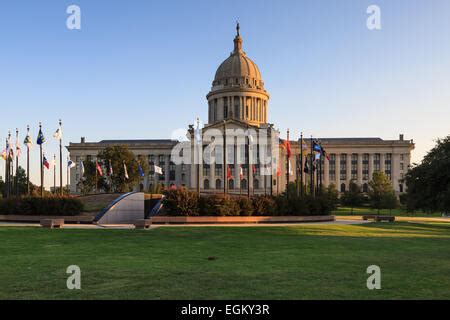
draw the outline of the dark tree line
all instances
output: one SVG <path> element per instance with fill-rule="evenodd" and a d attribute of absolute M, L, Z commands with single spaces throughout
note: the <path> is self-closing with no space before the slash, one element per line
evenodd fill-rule
<path fill-rule="evenodd" d="M 437 140 L 437 144 L 424 158 L 420 164 L 415 164 L 408 172 L 405 177 L 405 181 L 407 187 L 406 204 L 409 210 L 421 210 L 431 212 L 435 212 L 450 213 L 450 135 L 445 138 Z"/>

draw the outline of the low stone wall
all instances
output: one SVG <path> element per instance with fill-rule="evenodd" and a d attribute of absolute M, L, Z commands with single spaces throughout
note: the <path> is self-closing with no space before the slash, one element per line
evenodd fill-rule
<path fill-rule="evenodd" d="M 94 218 L 93 216 L 44 216 L 22 215 L 0 215 L 0 221 L 7 222 L 39 222 L 44 219 L 64 219 L 65 222 L 76 223 L 92 223 L 92 222 Z"/>
<path fill-rule="evenodd" d="M 319 222 L 335 221 L 335 216 L 250 216 L 248 217 L 242 216 L 191 216 L 187 217 L 183 216 L 156 216 L 151 218 L 152 224 L 228 224 L 242 224 L 249 223 L 247 224 L 268 223 L 296 223 Z"/>

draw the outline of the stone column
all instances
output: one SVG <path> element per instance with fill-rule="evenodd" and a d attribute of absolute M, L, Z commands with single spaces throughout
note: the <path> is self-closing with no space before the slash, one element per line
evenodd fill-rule
<path fill-rule="evenodd" d="M 395 153 L 392 153 L 391 156 L 391 175 L 394 191 L 399 192 L 400 176 L 399 164 L 400 162 L 400 155 Z"/>
<path fill-rule="evenodd" d="M 168 187 L 170 183 L 169 177 L 170 169 L 170 157 L 169 155 L 165 155 L 165 169 L 164 167 L 165 173 L 165 186 Z"/>
<path fill-rule="evenodd" d="M 363 159 L 363 155 L 362 153 L 358 153 L 357 170 L 357 181 L 358 185 L 362 187 L 362 181 L 363 175 L 362 171 L 363 166 L 362 163 Z"/>
<path fill-rule="evenodd" d="M 385 173 L 385 160 L 386 158 L 385 153 L 380 153 L 380 171 L 383 173 Z"/>
<path fill-rule="evenodd" d="M 349 153 L 347 155 L 346 167 L 347 173 L 346 186 L 346 190 L 348 190 L 349 189 L 350 183 L 352 176 L 351 171 L 352 164 L 351 166 L 352 159 L 352 155 L 353 154 Z"/>
<path fill-rule="evenodd" d="M 373 153 L 369 153 L 369 181 L 371 181 L 373 176 L 374 168 L 374 162 L 373 164 L 374 159 L 374 155 Z"/>
<path fill-rule="evenodd" d="M 340 178 L 340 154 L 338 153 L 336 153 L 335 160 L 335 165 L 336 171 L 335 169 L 336 181 L 336 188 L 339 192 L 340 190 L 340 183 L 341 185 Z"/>
<path fill-rule="evenodd" d="M 235 192 L 239 193 L 240 183 L 240 167 L 237 163 L 237 145 L 236 140 L 233 145 L 234 153 L 234 170 L 235 170 L 234 174 L 234 178 Z"/>
<path fill-rule="evenodd" d="M 323 179 L 324 187 L 328 187 L 330 183 L 329 178 L 329 161 L 326 159 L 324 159 L 323 174 Z M 301 168 L 300 169 L 301 171 Z"/>

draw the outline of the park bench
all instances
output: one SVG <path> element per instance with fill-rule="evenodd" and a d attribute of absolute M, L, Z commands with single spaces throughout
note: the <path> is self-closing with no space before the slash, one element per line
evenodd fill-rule
<path fill-rule="evenodd" d="M 364 220 L 376 220 L 377 216 L 378 215 L 363 215 L 362 218 Z"/>
<path fill-rule="evenodd" d="M 151 220 L 149 219 L 139 219 L 141 220 L 136 220 L 134 224 L 135 225 L 135 229 L 146 229 L 150 228 L 151 224 Z"/>
<path fill-rule="evenodd" d="M 387 221 L 388 222 L 393 222 L 395 221 L 395 217 L 393 216 L 377 216 L 375 220 L 377 222 Z"/>
<path fill-rule="evenodd" d="M 388 222 L 394 222 L 395 220 L 395 216 L 391 216 L 373 215 L 363 215 L 363 220 L 373 220 L 377 222 L 387 221 Z"/>
<path fill-rule="evenodd" d="M 64 219 L 42 219 L 40 222 L 40 223 L 43 228 L 51 228 L 49 229 L 56 228 L 60 228 L 64 226 Z"/>

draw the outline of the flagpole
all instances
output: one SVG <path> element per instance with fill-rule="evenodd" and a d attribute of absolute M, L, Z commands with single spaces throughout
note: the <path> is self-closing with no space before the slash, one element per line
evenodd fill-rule
<path fill-rule="evenodd" d="M 322 161 L 325 161 L 325 159 L 323 159 L 323 151 L 320 140 L 319 143 L 319 144 L 321 148 L 320 159 L 320 163 L 319 161 L 320 166 L 319 177 L 320 175 L 319 186 L 319 192 L 321 192 L 322 188 L 322 179 L 323 175 L 322 168 Z"/>
<path fill-rule="evenodd" d="M 59 122 L 60 136 L 59 142 L 60 152 L 60 196 L 63 196 L 63 178 L 62 155 L 62 121 L 60 118 Z M 56 168 L 56 165 L 55 166 Z"/>
<path fill-rule="evenodd" d="M 247 145 L 246 144 L 247 154 L 247 158 L 246 156 L 247 164 L 247 197 L 250 198 L 250 143 L 249 130 L 249 126 L 247 123 L 247 141 L 246 139 Z"/>
<path fill-rule="evenodd" d="M 201 145 L 199 148 L 199 141 L 196 140 L 198 139 L 197 135 L 200 128 L 199 127 L 199 118 L 197 118 L 197 127 L 198 128 L 194 129 L 194 139 L 197 152 L 197 194 L 200 198 L 200 168 L 201 170 L 200 161 L 200 150 L 202 150 L 203 149 Z M 197 133 L 196 131 L 197 129 Z"/>
<path fill-rule="evenodd" d="M 5 168 L 5 196 L 8 197 L 9 197 L 9 142 L 7 137 L 6 139 L 6 146 L 5 153 L 6 151 Z"/>
<path fill-rule="evenodd" d="M 54 175 L 53 173 L 54 177 L 54 192 L 52 193 L 56 194 L 57 193 L 56 186 L 56 154 L 54 154 L 54 163 L 53 161 L 54 167 L 53 165 L 54 169 L 54 173 L 53 171 Z"/>
<path fill-rule="evenodd" d="M 67 187 L 68 195 L 70 195 L 69 180 L 70 170 L 68 165 L 69 161 L 69 156 L 67 156 L 67 164 L 66 162 L 67 167 L 66 178 L 66 183 Z"/>
<path fill-rule="evenodd" d="M 96 158 L 95 169 L 95 194 L 97 193 L 98 183 L 98 175 L 97 171 L 98 172 L 97 168 L 98 162 Z"/>
<path fill-rule="evenodd" d="M 273 196 L 273 141 L 272 137 L 273 129 L 272 125 L 270 125 L 270 151 L 271 155 L 270 170 L 270 195 Z"/>
<path fill-rule="evenodd" d="M 27 145 L 27 195 L 30 195 L 30 165 L 29 161 L 30 155 L 30 151 L 29 142 Z M 29 129 L 30 131 L 29 125 L 27 125 L 27 137 L 31 137 L 29 135 Z"/>
<path fill-rule="evenodd" d="M 320 178 L 321 160 L 320 153 L 319 155 L 319 160 L 318 158 L 319 162 L 317 163 L 316 180 L 316 195 L 318 195 L 320 190 L 319 189 L 320 185 L 319 180 L 320 182 Z M 318 141 L 317 142 L 318 144 Z"/>
<path fill-rule="evenodd" d="M 290 149 L 289 143 L 290 145 L 289 138 L 290 138 L 289 136 L 290 132 L 288 128 L 287 130 L 287 134 L 286 147 L 286 161 L 287 159 L 286 166 L 286 197 L 289 198 L 289 186 L 290 178 L 289 158 L 289 152 L 287 148 L 289 147 Z"/>
<path fill-rule="evenodd" d="M 15 185 L 15 192 L 16 196 L 19 196 L 18 179 L 18 162 L 19 156 L 17 147 L 19 142 L 18 140 L 19 138 L 19 131 L 17 127 L 16 130 L 16 164 L 15 177 L 14 181 Z"/>
<path fill-rule="evenodd" d="M 43 149 L 42 147 L 43 141 L 41 141 L 40 146 L 40 166 L 41 184 L 41 188 L 40 192 L 41 198 L 43 197 L 44 179 L 43 162 Z M 39 134 L 40 134 L 42 126 L 41 121 L 39 124 Z"/>
<path fill-rule="evenodd" d="M 311 164 L 310 169 L 310 193 L 312 197 L 314 194 L 314 175 L 313 158 L 313 138 L 311 134 L 310 144 L 311 142 L 311 147 L 310 164 Z"/>
<path fill-rule="evenodd" d="M 300 143 L 300 180 L 300 187 L 299 189 L 301 197 L 303 197 L 303 132 L 301 132 Z"/>
<path fill-rule="evenodd" d="M 224 136 L 223 143 L 223 168 L 224 184 L 223 189 L 225 195 L 227 192 L 227 182 L 228 184 L 227 175 L 227 170 L 226 151 L 226 122 L 224 119 L 223 128 L 224 132 L 223 133 L 223 138 Z"/>

